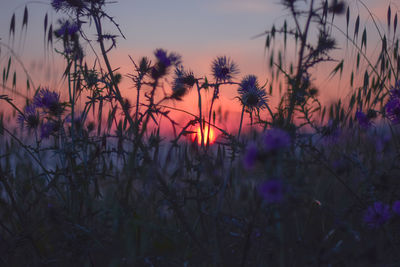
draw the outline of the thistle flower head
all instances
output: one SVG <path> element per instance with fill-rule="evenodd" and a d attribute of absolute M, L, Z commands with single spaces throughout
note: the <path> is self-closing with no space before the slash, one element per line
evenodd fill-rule
<path fill-rule="evenodd" d="M 378 228 L 385 224 L 390 218 L 391 216 L 390 209 L 389 205 L 384 204 L 381 202 L 375 202 L 374 204 L 368 207 L 364 214 L 364 221 L 367 225 L 368 227 L 373 228 Z"/>
<path fill-rule="evenodd" d="M 152 72 L 152 76 L 155 80 L 167 74 L 168 70 L 171 66 L 179 66 L 181 63 L 181 56 L 175 53 L 171 52 L 172 53 L 167 53 L 167 51 L 163 49 L 156 49 L 154 53 L 155 56 L 157 60 L 156 65 L 153 67 Z"/>
<path fill-rule="evenodd" d="M 243 105 L 247 108 L 249 112 L 253 112 L 254 110 L 258 111 L 267 107 L 267 96 L 265 90 L 259 86 L 258 81 L 256 76 L 252 75 L 247 75 L 249 76 L 244 77 L 241 82 L 238 89 L 239 97 Z"/>
<path fill-rule="evenodd" d="M 276 128 L 272 128 L 265 133 L 263 137 L 264 145 L 265 148 L 267 152 L 271 152 L 280 150 L 289 147 L 291 143 L 291 139 L 289 134 L 285 131 L 281 129 Z"/>
<path fill-rule="evenodd" d="M 393 124 L 399 124 L 400 122 L 400 81 L 397 81 L 395 85 L 390 91 L 390 96 L 388 101 L 385 107 L 386 116 L 388 117 Z"/>
<path fill-rule="evenodd" d="M 212 74 L 214 77 L 217 83 L 220 82 L 227 82 L 231 81 L 234 77 L 236 75 L 240 72 L 237 66 L 231 59 L 226 57 L 227 56 L 220 56 L 222 57 L 217 57 L 212 63 Z"/>
<path fill-rule="evenodd" d="M 258 189 L 260 194 L 267 202 L 274 203 L 278 203 L 283 201 L 284 193 L 284 187 L 282 181 L 277 179 L 273 179 L 265 182 L 261 184 L 260 185 Z"/>
<path fill-rule="evenodd" d="M 35 129 L 39 126 L 40 120 L 39 113 L 36 108 L 36 106 L 31 104 L 25 107 L 24 110 L 23 114 L 19 114 L 17 120 L 20 123 L 21 127 L 25 125 L 27 129 Z"/>
<path fill-rule="evenodd" d="M 35 106 L 41 108 L 43 108 L 47 112 L 53 115 L 58 115 L 62 113 L 62 108 L 61 104 L 59 101 L 60 97 L 58 93 L 50 91 L 48 88 L 41 88 L 36 94 L 33 101 Z"/>
<path fill-rule="evenodd" d="M 182 100 L 182 98 L 188 91 L 188 90 L 192 88 L 196 81 L 195 76 L 194 78 L 193 72 L 189 71 L 185 71 L 183 67 L 181 66 L 175 68 L 175 75 L 172 87 L 173 94 L 172 92 L 171 98 L 178 100 Z"/>
<path fill-rule="evenodd" d="M 60 38 L 64 38 L 71 37 L 74 35 L 79 31 L 80 27 L 78 23 L 67 20 L 63 21 L 64 20 L 60 20 L 59 23 L 60 23 L 60 27 L 55 31 L 55 35 Z"/>
<path fill-rule="evenodd" d="M 51 4 L 54 9 L 58 12 L 59 11 L 68 11 L 72 9 L 76 9 L 79 10 L 85 7 L 85 2 L 89 1 L 87 0 L 52 0 Z"/>

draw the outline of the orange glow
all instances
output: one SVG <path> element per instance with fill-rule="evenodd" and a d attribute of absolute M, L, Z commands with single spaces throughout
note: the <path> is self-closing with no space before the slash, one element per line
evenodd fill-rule
<path fill-rule="evenodd" d="M 204 144 L 207 144 L 207 140 L 209 135 L 209 144 L 211 145 L 215 143 L 216 139 L 216 135 L 212 127 L 210 130 L 208 135 L 207 137 L 208 129 L 208 125 L 205 125 L 203 135 L 204 133 L 204 140 L 205 140 Z M 197 142 L 200 146 L 201 144 L 201 130 L 200 126 L 198 126 L 195 133 L 192 135 L 192 139 L 193 143 L 197 138 Z"/>

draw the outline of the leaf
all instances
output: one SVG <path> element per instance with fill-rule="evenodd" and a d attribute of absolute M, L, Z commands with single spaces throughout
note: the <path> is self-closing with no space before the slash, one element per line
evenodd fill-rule
<path fill-rule="evenodd" d="M 397 12 L 394 18 L 394 27 L 393 32 L 395 36 L 396 33 L 398 19 Z"/>
<path fill-rule="evenodd" d="M 333 77 L 340 69 L 340 76 L 342 76 L 343 68 L 344 59 L 343 61 L 342 59 L 339 63 L 334 69 L 331 73 L 330 76 Z"/>
<path fill-rule="evenodd" d="M 390 31 L 391 19 L 391 9 L 390 5 L 389 5 L 387 13 L 387 22 L 389 31 Z"/>
<path fill-rule="evenodd" d="M 360 61 L 360 54 L 359 51 L 357 55 L 356 65 L 357 71 L 359 69 Z"/>
<path fill-rule="evenodd" d="M 48 13 L 46 13 L 44 20 L 44 35 L 45 37 L 44 38 L 46 39 L 46 35 L 48 24 Z"/>
<path fill-rule="evenodd" d="M 17 76 L 16 75 L 16 71 L 14 71 L 13 78 L 12 87 L 15 88 L 16 88 L 16 80 Z"/>
<path fill-rule="evenodd" d="M 30 90 L 30 83 L 28 78 L 26 82 L 27 86 L 27 90 Z"/>
<path fill-rule="evenodd" d="M 358 14 L 355 24 L 354 35 L 354 37 L 352 38 L 357 39 L 359 30 L 360 18 Z"/>
<path fill-rule="evenodd" d="M 23 22 L 21 28 L 22 30 L 25 26 L 27 29 L 28 25 L 28 11 L 27 6 L 25 6 L 23 18 Z"/>
<path fill-rule="evenodd" d="M 362 35 L 361 48 L 361 50 L 364 44 L 364 46 L 366 51 L 367 47 L 367 34 L 366 29 L 365 27 Z"/>
<path fill-rule="evenodd" d="M 350 83 L 351 87 L 353 87 L 354 81 L 354 72 L 353 71 L 351 72 Z"/>
<path fill-rule="evenodd" d="M 53 28 L 51 24 L 48 31 L 47 45 L 51 44 L 52 46 L 53 40 Z"/>
<path fill-rule="evenodd" d="M 284 30 L 284 47 L 286 50 L 287 38 L 287 23 L 285 19 L 283 28 Z"/>
<path fill-rule="evenodd" d="M 363 83 L 364 90 L 366 90 L 369 84 L 369 75 L 367 71 L 365 71 L 364 76 L 364 85 Z"/>
<path fill-rule="evenodd" d="M 346 15 L 346 36 L 348 36 L 348 32 L 350 17 L 350 9 L 348 5 Z"/>
<path fill-rule="evenodd" d="M 9 33 L 9 38 L 12 34 L 13 37 L 15 34 L 15 13 L 13 13 L 10 24 Z"/>
<path fill-rule="evenodd" d="M 5 80 L 6 82 L 8 80 L 9 74 L 11 63 L 11 57 L 9 57 L 7 68 Z"/>

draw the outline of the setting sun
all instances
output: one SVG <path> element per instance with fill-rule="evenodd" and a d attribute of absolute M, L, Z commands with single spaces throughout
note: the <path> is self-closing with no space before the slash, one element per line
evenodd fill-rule
<path fill-rule="evenodd" d="M 208 131 L 208 126 L 207 124 L 204 128 L 204 144 L 206 144 L 209 136 L 209 143 L 210 145 L 214 144 L 215 140 L 216 140 L 216 136 L 213 128 L 210 128 L 209 134 Z M 200 146 L 201 142 L 201 130 L 200 126 L 198 126 L 195 133 L 192 135 L 192 139 L 193 143 L 197 138 L 197 142 Z"/>

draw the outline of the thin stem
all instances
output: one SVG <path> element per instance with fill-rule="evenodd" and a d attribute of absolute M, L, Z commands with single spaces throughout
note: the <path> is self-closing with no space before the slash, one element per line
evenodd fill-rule
<path fill-rule="evenodd" d="M 239 141 L 241 132 L 243 120 L 245 108 L 245 107 L 243 104 L 241 115 L 240 123 L 238 133 L 237 139 L 238 139 Z"/>

